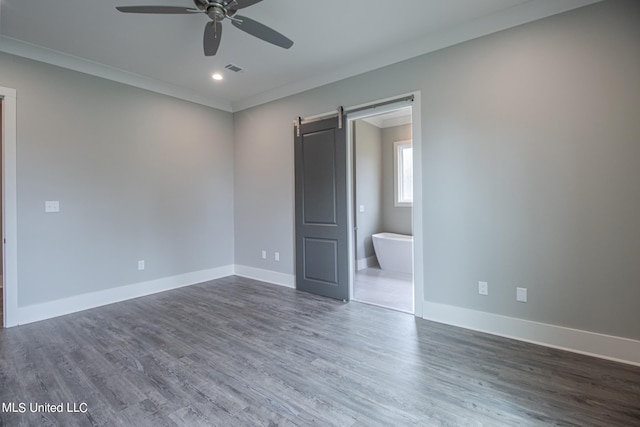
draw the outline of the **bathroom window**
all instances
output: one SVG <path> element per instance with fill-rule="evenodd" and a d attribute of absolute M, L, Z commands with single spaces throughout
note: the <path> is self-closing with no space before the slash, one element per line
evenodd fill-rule
<path fill-rule="evenodd" d="M 394 142 L 394 181 L 395 207 L 408 207 L 412 206 L 413 198 L 413 160 L 412 141 L 400 141 Z"/>

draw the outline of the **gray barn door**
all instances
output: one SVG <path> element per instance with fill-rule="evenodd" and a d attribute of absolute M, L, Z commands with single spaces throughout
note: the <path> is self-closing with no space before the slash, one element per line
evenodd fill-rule
<path fill-rule="evenodd" d="M 347 188 L 347 167 L 346 124 L 344 117 L 340 117 L 341 129 L 338 116 L 302 124 L 295 134 L 295 204 L 296 226 L 296 289 L 336 299 L 349 300 L 349 278 Z"/>

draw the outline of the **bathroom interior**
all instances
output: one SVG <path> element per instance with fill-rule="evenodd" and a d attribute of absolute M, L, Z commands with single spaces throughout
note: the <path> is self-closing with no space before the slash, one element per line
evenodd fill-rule
<path fill-rule="evenodd" d="M 353 145 L 354 241 L 355 266 L 353 281 L 353 300 L 409 313 L 414 313 L 412 212 L 413 188 L 411 117 L 411 106 L 390 112 L 367 117 L 353 121 L 351 130 Z"/>

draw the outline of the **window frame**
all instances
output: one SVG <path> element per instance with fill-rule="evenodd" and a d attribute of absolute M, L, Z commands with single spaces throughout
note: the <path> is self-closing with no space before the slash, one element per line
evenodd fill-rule
<path fill-rule="evenodd" d="M 401 186 L 403 182 L 402 175 L 404 175 L 403 159 L 402 150 L 407 148 L 411 148 L 411 153 L 413 157 L 413 147 L 412 140 L 393 141 L 394 180 L 394 207 L 413 207 L 413 188 L 412 193 L 411 201 L 399 200 L 402 192 Z M 412 158 L 411 168 L 411 172 L 413 175 L 413 160 Z M 412 182 L 413 184 L 413 177 Z"/>

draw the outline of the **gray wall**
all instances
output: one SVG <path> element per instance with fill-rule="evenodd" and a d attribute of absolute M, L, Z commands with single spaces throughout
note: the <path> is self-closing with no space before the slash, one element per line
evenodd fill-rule
<path fill-rule="evenodd" d="M 158 278 L 233 264 L 233 122 L 231 114 L 64 69 L 0 53 L 0 85 L 17 89 L 17 178 L 19 305 L 23 306 Z M 61 213 L 44 214 L 44 200 L 60 200 Z M 137 260 L 146 260 L 146 270 L 137 272 Z"/>
<path fill-rule="evenodd" d="M 394 126 L 382 129 L 383 157 L 383 225 L 384 231 L 408 235 L 412 235 L 412 207 L 405 206 L 395 207 L 394 176 L 395 171 L 394 148 L 393 143 L 397 141 L 411 140 L 411 124 L 406 125 Z"/>
<path fill-rule="evenodd" d="M 356 241 L 356 259 L 364 259 L 375 255 L 371 235 L 383 231 L 382 226 L 383 219 L 382 206 L 383 167 L 382 162 L 382 133 L 381 129 L 362 120 L 355 120 L 354 124 L 355 166 L 355 196 L 356 200 L 355 213 L 357 222 Z M 359 208 L 363 204 L 365 212 L 360 212 Z"/>
<path fill-rule="evenodd" d="M 333 110 L 337 104 L 348 106 L 418 90 L 422 92 L 421 119 L 423 154 L 424 244 L 425 300 L 439 303 L 640 340 L 640 285 L 640 190 L 640 142 L 640 78 L 640 2 L 619 0 L 599 3 L 459 45 L 234 114 L 235 138 L 235 187 L 236 263 L 293 274 L 293 119 Z M 283 256 L 281 263 L 261 263 L 259 249 L 268 244 L 279 248 Z M 515 303 L 515 286 L 529 287 L 529 304 Z M 477 280 L 489 281 L 490 295 L 484 298 L 477 294 Z"/>

